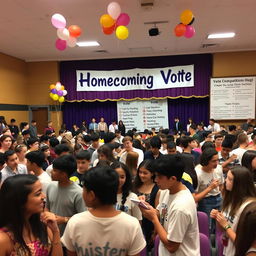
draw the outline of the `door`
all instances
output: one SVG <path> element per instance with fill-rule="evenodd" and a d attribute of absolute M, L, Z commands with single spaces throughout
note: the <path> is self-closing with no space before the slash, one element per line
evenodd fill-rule
<path fill-rule="evenodd" d="M 48 108 L 46 107 L 42 107 L 38 108 L 36 107 L 31 109 L 32 115 L 32 119 L 30 120 L 35 120 L 37 124 L 37 131 L 40 135 L 44 134 L 44 130 L 47 125 L 48 119 Z"/>

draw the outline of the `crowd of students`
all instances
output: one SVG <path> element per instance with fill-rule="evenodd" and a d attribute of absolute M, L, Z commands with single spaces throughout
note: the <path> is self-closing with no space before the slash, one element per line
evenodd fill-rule
<path fill-rule="evenodd" d="M 200 247 L 197 211 L 203 211 L 208 215 L 209 225 L 209 233 L 214 234 L 218 228 L 223 232 L 224 256 L 256 255 L 256 192 L 255 188 L 256 178 L 256 130 L 251 129 L 251 124 L 244 125 L 245 131 L 232 125 L 226 129 L 219 129 L 214 120 L 207 129 L 200 123 L 197 127 L 191 119 L 186 132 L 179 132 L 180 125 L 176 124 L 174 134 L 170 134 L 169 129 L 161 129 L 157 134 L 154 128 L 140 133 L 134 129 L 126 132 L 124 125 L 121 121 L 122 131 L 118 130 L 119 126 L 112 122 L 113 132 L 109 132 L 102 118 L 100 124 L 96 124 L 94 119 L 88 128 L 85 123 L 80 127 L 74 125 L 72 132 L 61 128 L 57 137 L 50 121 L 41 137 L 37 135 L 35 121 L 32 130 L 27 123 L 23 123 L 21 130 L 15 128 L 15 120 L 11 120 L 12 130 L 6 124 L 1 131 L 0 144 L 0 167 L 1 171 L 0 206 L 0 255 L 91 255 L 139 255 L 143 251 L 149 255 L 154 252 L 154 240 L 157 235 L 160 240 L 158 251 L 160 256 L 170 255 L 181 256 L 185 255 L 200 256 Z"/>

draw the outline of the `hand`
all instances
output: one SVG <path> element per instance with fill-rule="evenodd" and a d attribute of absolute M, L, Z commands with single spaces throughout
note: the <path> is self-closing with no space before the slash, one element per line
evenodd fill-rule
<path fill-rule="evenodd" d="M 224 216 L 221 212 L 218 212 L 216 215 L 216 220 L 222 228 L 223 228 L 228 225 L 228 222 Z"/>
<path fill-rule="evenodd" d="M 45 211 L 41 213 L 40 218 L 43 223 L 48 227 L 50 228 L 53 233 L 55 232 L 59 232 L 58 226 L 55 214 L 52 213 L 47 211 Z"/>
<path fill-rule="evenodd" d="M 209 186 L 211 189 L 211 190 L 217 188 L 220 184 L 219 185 L 219 180 L 218 179 L 214 179 Z"/>
<path fill-rule="evenodd" d="M 152 221 L 156 218 L 158 218 L 157 216 L 156 209 L 153 208 L 149 203 L 145 202 L 143 202 L 144 204 L 148 206 L 149 209 L 146 209 L 142 207 L 139 205 L 138 205 L 144 217 L 151 221 Z"/>
<path fill-rule="evenodd" d="M 233 156 L 232 154 L 230 158 L 232 162 L 233 161 L 236 159 L 237 159 L 237 155 L 233 154 Z"/>
<path fill-rule="evenodd" d="M 219 212 L 218 210 L 214 209 L 210 212 L 210 217 L 214 219 L 216 219 L 217 215 Z"/>

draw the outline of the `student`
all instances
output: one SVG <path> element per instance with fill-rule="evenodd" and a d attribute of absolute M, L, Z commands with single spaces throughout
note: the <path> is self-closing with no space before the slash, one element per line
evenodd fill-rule
<path fill-rule="evenodd" d="M 176 143 L 172 141 L 171 141 L 167 143 L 167 153 L 170 154 L 177 154 Z"/>
<path fill-rule="evenodd" d="M 237 142 L 239 147 L 235 149 L 231 152 L 231 156 L 233 154 L 237 155 L 238 162 L 241 166 L 241 161 L 244 153 L 245 153 L 247 149 L 246 149 L 249 143 L 247 135 L 243 133 L 239 134 L 237 138 Z"/>
<path fill-rule="evenodd" d="M 235 243 L 235 247 L 236 251 L 235 256 L 256 256 L 256 201 L 252 201 L 254 202 L 249 203 L 244 209 L 239 219 L 236 235 Z"/>
<path fill-rule="evenodd" d="M 160 192 L 158 187 L 155 183 L 154 180 L 155 176 L 153 171 L 152 168 L 152 160 L 144 160 L 140 165 L 138 168 L 136 176 L 134 182 L 133 187 L 133 191 L 138 197 L 144 201 L 148 202 L 152 207 L 156 208 L 157 204 L 158 206 Z M 149 219 L 143 218 L 142 221 L 142 227 L 145 238 L 147 242 L 147 248 L 148 250 L 152 249 L 153 245 L 152 234 L 153 236 L 154 227 L 153 223 L 148 220 Z"/>
<path fill-rule="evenodd" d="M 15 151 L 18 157 L 18 163 L 21 164 L 26 165 L 27 161 L 25 157 L 27 150 L 27 146 L 24 144 L 20 144 L 15 147 Z"/>
<path fill-rule="evenodd" d="M 42 167 L 45 172 L 47 168 L 50 164 L 51 166 L 52 160 L 50 154 L 50 147 L 46 144 L 41 144 L 40 146 L 40 150 L 44 155 L 44 161 Z"/>
<path fill-rule="evenodd" d="M 100 137 L 98 133 L 92 133 L 91 136 L 91 140 L 92 142 L 89 148 L 88 147 L 88 151 L 92 157 L 93 152 L 98 149 L 100 145 L 99 141 Z"/>
<path fill-rule="evenodd" d="M 223 238 L 224 248 L 223 255 L 227 256 L 234 255 L 235 251 L 234 242 L 236 238 L 236 234 L 237 226 L 240 216 L 244 208 L 253 200 L 255 200 L 256 195 L 256 191 L 253 182 L 251 174 L 247 168 L 238 166 L 232 169 L 228 172 L 225 184 L 223 193 L 224 195 L 223 200 L 222 211 L 220 212 L 216 209 L 211 210 L 211 218 L 215 219 L 223 230 Z"/>
<path fill-rule="evenodd" d="M 90 167 L 90 160 L 91 156 L 89 152 L 86 150 L 81 150 L 83 151 L 79 151 L 75 156 L 77 165 L 77 170 L 71 174 L 70 180 L 76 183 L 80 186 L 82 187 L 83 186 L 82 183 L 83 177 L 85 173 Z"/>
<path fill-rule="evenodd" d="M 37 138 L 29 138 L 27 142 L 28 149 L 27 154 L 28 152 L 37 151 L 39 148 L 39 142 Z"/>
<path fill-rule="evenodd" d="M 152 160 L 160 158 L 163 154 L 160 152 L 161 144 L 161 139 L 157 136 L 155 136 L 150 139 L 150 146 L 151 146 L 150 150 L 145 152 L 144 154 L 144 158 L 145 160 L 148 159 Z"/>
<path fill-rule="evenodd" d="M 73 216 L 69 221 L 63 236 L 61 240 L 63 244 L 67 249 L 69 255 L 75 256 L 92 255 L 115 255 L 124 256 L 128 255 L 133 256 L 139 256 L 141 251 L 146 245 L 138 220 L 122 212 L 116 210 L 114 206 L 116 203 L 116 196 L 119 184 L 119 179 L 117 174 L 112 168 L 104 166 L 106 167 L 96 167 L 91 169 L 85 173 L 84 178 L 83 198 L 87 206 L 90 207 L 90 210 Z"/>
<path fill-rule="evenodd" d="M 19 175 L 11 177 L 5 180 L 0 190 L 0 255 L 25 255 L 36 256 L 40 255 L 51 256 L 62 256 L 63 254 L 60 241 L 60 235 L 54 214 L 49 212 L 43 212 L 45 195 L 42 191 L 42 188 L 40 183 L 36 176 L 28 174 L 30 175 Z"/>
<path fill-rule="evenodd" d="M 222 185 L 224 183 L 224 179 L 223 175 L 222 168 L 218 163 L 218 153 L 214 148 L 209 148 L 204 150 L 201 157 L 200 166 L 197 166 L 196 171 L 198 179 L 198 185 L 196 189 L 195 200 L 198 204 L 198 211 L 202 211 L 206 213 L 210 218 L 210 213 L 212 209 L 220 209 L 222 199 L 221 195 Z M 209 217 L 209 226 L 212 234 L 215 230 L 215 224 Z"/>
<path fill-rule="evenodd" d="M 0 142 L 1 146 L 0 151 L 1 153 L 5 153 L 6 151 L 10 150 L 13 142 L 12 141 L 12 137 L 9 135 L 4 135 L 0 137 Z"/>
<path fill-rule="evenodd" d="M 222 148 L 223 137 L 224 136 L 220 134 L 216 134 L 214 137 L 214 142 L 216 151 L 219 152 L 220 152 Z"/>
<path fill-rule="evenodd" d="M 42 168 L 45 158 L 44 153 L 40 151 L 33 151 L 26 154 L 27 164 L 27 169 L 29 173 L 33 173 L 36 177 L 37 176 L 42 186 L 42 190 L 46 195 L 46 191 L 48 186 L 51 182 L 51 178 Z"/>
<path fill-rule="evenodd" d="M 255 185 L 256 183 L 256 151 L 254 150 L 247 150 L 244 154 L 242 158 L 242 166 L 246 167 L 250 171 L 251 171 Z"/>
<path fill-rule="evenodd" d="M 9 150 L 4 153 L 4 158 L 6 165 L 1 171 L 2 177 L 1 183 L 2 181 L 3 183 L 5 179 L 11 176 L 14 176 L 20 174 L 27 174 L 27 170 L 26 166 L 22 164 L 18 164 L 18 158 L 16 153 L 12 150 Z"/>
<path fill-rule="evenodd" d="M 142 220 L 142 216 L 140 211 L 138 207 L 135 203 L 131 201 L 131 198 L 136 199 L 138 199 L 137 195 L 131 191 L 132 188 L 131 175 L 128 168 L 125 164 L 119 162 L 115 162 L 110 166 L 118 173 L 119 177 L 119 185 L 117 195 L 117 200 L 116 209 L 119 210 L 123 211 L 132 216 L 137 218 L 140 222 Z"/>
<path fill-rule="evenodd" d="M 15 119 L 11 119 L 10 122 L 10 124 L 8 126 L 11 132 L 12 137 L 16 139 L 19 133 L 19 129 L 17 125 L 16 126 L 16 121 Z"/>
<path fill-rule="evenodd" d="M 200 255 L 199 242 L 199 235 L 197 215 L 195 202 L 193 197 L 184 185 L 180 181 L 184 170 L 184 166 L 180 154 L 174 155 L 165 155 L 160 159 L 155 160 L 154 168 L 156 176 L 156 183 L 161 190 L 159 202 L 156 210 L 150 205 L 145 202 L 150 209 L 148 210 L 140 207 L 144 217 L 150 220 L 154 225 L 157 234 L 159 235 L 160 241 L 158 254 L 162 256 L 176 255 L 189 256 L 196 256 Z"/>
<path fill-rule="evenodd" d="M 78 185 L 69 180 L 71 174 L 75 172 L 77 168 L 76 161 L 74 157 L 70 155 L 64 155 L 54 160 L 53 165 L 53 169 L 51 174 L 52 180 L 58 182 L 53 182 L 48 185 L 46 196 L 47 199 L 46 204 L 47 209 L 55 214 L 60 231 L 61 235 L 63 234 L 65 228 L 68 221 L 70 217 L 77 213 L 82 212 L 86 210 L 84 203 L 82 199 L 82 188 Z"/>

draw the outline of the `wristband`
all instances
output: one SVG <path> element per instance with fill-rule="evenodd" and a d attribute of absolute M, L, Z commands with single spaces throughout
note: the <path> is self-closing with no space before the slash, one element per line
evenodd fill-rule
<path fill-rule="evenodd" d="M 225 232 L 226 231 L 230 228 L 232 227 L 228 224 L 224 227 Z"/>

